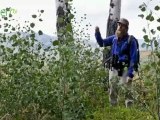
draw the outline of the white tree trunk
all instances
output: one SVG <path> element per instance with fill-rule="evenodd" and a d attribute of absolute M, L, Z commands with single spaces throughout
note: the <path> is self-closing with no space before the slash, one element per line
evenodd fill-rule
<path fill-rule="evenodd" d="M 121 0 L 111 0 L 110 2 L 109 17 L 108 16 L 107 30 L 106 36 L 107 36 L 115 34 L 115 33 L 117 26 L 117 22 L 120 18 L 121 6 Z"/>
<path fill-rule="evenodd" d="M 110 4 L 109 15 L 107 23 L 106 37 L 111 36 L 109 35 L 114 35 L 117 28 L 117 22 L 120 18 L 121 6 L 121 0 L 110 0 Z M 108 59 L 110 57 L 111 53 L 111 47 L 109 46 L 110 47 L 106 47 L 103 52 L 103 62 L 105 62 L 107 58 Z"/>
<path fill-rule="evenodd" d="M 70 22 L 68 18 L 68 14 L 70 13 L 69 5 L 68 7 L 68 1 L 66 0 L 56 0 L 56 10 L 57 22 L 56 26 L 57 28 L 57 34 L 58 38 L 62 38 L 62 35 L 63 37 L 65 33 L 63 32 L 65 32 L 65 28 L 68 22 L 69 24 Z"/>

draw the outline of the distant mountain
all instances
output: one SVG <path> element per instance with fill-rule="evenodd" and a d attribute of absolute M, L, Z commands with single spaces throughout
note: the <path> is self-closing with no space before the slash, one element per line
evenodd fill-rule
<path fill-rule="evenodd" d="M 41 35 L 40 36 L 37 32 L 35 35 L 35 38 L 44 45 L 44 47 L 47 47 L 53 44 L 51 43 L 58 38 L 55 36 L 48 35 L 44 33 Z M 95 40 L 88 40 L 90 41 L 86 41 L 85 44 L 91 45 L 91 47 L 95 48 L 99 47 Z M 140 51 L 144 51 L 148 49 L 145 48 L 142 48 L 142 43 L 143 45 L 144 41 L 143 39 L 138 39 L 139 45 L 139 46 Z M 26 33 L 21 33 L 21 35 L 25 37 L 29 35 Z M 6 35 L 10 35 L 9 36 L 15 33 L 9 33 Z M 150 48 L 147 50 L 152 50 Z M 160 43 L 160 40 L 159 41 Z"/>
<path fill-rule="evenodd" d="M 40 42 L 43 44 L 44 44 L 45 47 L 47 47 L 53 44 L 51 43 L 58 38 L 57 37 L 45 34 L 41 35 L 40 35 L 37 33 L 36 32 L 35 38 Z"/>
<path fill-rule="evenodd" d="M 43 43 L 46 47 L 51 45 L 52 44 L 51 41 L 53 41 L 57 39 L 57 37 L 48 35 L 46 34 L 42 34 L 44 35 L 39 36 L 37 32 L 36 37 L 36 39 Z M 90 41 L 86 41 L 85 44 L 91 45 L 91 47 L 96 48 L 100 46 L 94 41 L 96 40 L 88 40 Z M 139 45 L 140 52 L 141 51 L 143 51 L 147 50 L 147 49 L 142 47 L 142 45 L 144 42 L 144 40 L 142 39 L 138 39 Z M 150 50 L 152 49 L 150 48 L 148 48 L 148 50 Z"/>
<path fill-rule="evenodd" d="M 47 47 L 51 45 L 53 41 L 57 39 L 57 37 L 55 36 L 48 35 L 44 33 L 41 35 L 40 35 L 37 33 L 35 33 L 35 39 L 42 43 L 44 46 L 45 47 Z M 24 32 L 20 32 L 20 36 L 26 38 L 24 37 L 28 37 L 30 34 Z M 11 36 L 16 33 L 14 32 L 10 33 L 6 33 L 5 35 L 7 36 Z"/>

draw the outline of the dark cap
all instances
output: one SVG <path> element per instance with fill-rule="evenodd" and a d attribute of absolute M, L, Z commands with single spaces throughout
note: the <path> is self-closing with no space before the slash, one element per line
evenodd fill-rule
<path fill-rule="evenodd" d="M 122 18 L 116 23 L 120 23 L 127 26 L 128 28 L 129 24 L 129 23 L 127 19 L 123 18 Z"/>

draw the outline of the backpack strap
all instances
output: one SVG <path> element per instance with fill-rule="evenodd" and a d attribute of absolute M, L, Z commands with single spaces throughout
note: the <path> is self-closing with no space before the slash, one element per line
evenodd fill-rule
<path fill-rule="evenodd" d="M 130 45 L 133 38 L 134 38 L 133 35 L 129 35 L 128 42 L 129 46 Z"/>
<path fill-rule="evenodd" d="M 133 36 L 131 35 L 129 35 L 128 39 L 129 51 L 128 50 L 129 54 L 128 52 L 129 61 L 130 63 L 130 51 L 129 53 L 130 50 L 131 42 L 133 38 Z M 129 62 L 128 64 L 130 64 Z"/>

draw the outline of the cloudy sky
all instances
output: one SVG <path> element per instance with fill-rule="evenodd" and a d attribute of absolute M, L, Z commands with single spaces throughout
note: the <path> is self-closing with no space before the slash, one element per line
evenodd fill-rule
<path fill-rule="evenodd" d="M 7 7 L 11 7 L 17 10 L 17 13 L 13 16 L 22 24 L 23 24 L 25 20 L 31 20 L 31 16 L 33 13 L 37 13 L 37 11 L 43 9 L 44 13 L 42 17 L 43 18 L 43 22 L 33 21 L 36 22 L 37 28 L 36 26 L 35 31 L 38 31 L 39 29 L 43 30 L 43 32 L 49 35 L 53 35 L 56 31 L 56 13 L 55 0 L 31 0 L 33 1 L 27 0 L 0 0 L 0 8 L 1 10 Z M 77 11 L 76 16 L 77 20 L 86 14 L 87 14 L 87 18 L 82 24 L 84 25 L 88 23 L 92 25 L 87 32 L 90 34 L 92 40 L 94 40 L 94 30 L 95 26 L 99 26 L 103 37 L 105 37 L 106 31 L 106 27 L 109 9 L 109 6 L 110 0 L 73 0 L 73 5 Z M 145 21 L 141 20 L 138 16 L 141 12 L 138 8 L 141 3 L 149 1 L 151 0 L 122 0 L 121 13 L 121 17 L 123 17 L 127 18 L 130 22 L 129 33 L 132 34 L 140 40 L 143 36 L 142 28 L 146 25 Z M 151 6 L 153 6 L 159 2 L 160 4 L 160 0 L 153 0 Z"/>

